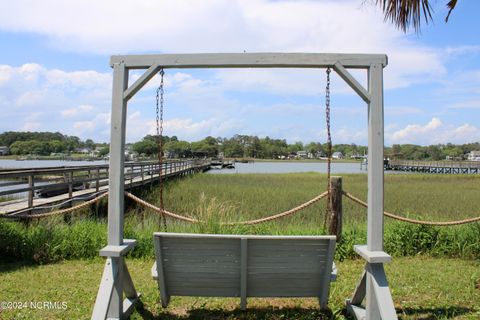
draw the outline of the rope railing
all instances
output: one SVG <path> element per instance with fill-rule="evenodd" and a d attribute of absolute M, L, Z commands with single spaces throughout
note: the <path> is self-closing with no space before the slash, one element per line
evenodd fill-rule
<path fill-rule="evenodd" d="M 252 225 L 259 224 L 275 220 L 292 215 L 316 203 L 328 195 L 328 190 L 319 195 L 289 210 L 262 218 L 235 222 L 221 223 L 221 225 L 231 226 L 242 225 Z M 88 206 L 99 201 L 108 195 L 108 191 L 94 198 L 72 207 L 43 213 L 21 214 L 0 214 L 0 218 L 13 220 L 16 219 L 22 219 L 41 218 L 70 213 Z M 429 221 L 412 219 L 384 211 L 384 216 L 400 221 L 414 224 L 436 226 L 449 226 L 466 224 L 480 221 L 480 216 L 461 220 L 451 221 Z M 137 203 L 158 213 L 174 219 L 196 224 L 205 222 L 194 218 L 164 210 L 136 196 L 129 192 L 125 191 L 125 196 L 131 199 Z M 349 192 L 343 191 L 345 197 L 362 206 L 368 209 L 368 203 L 356 197 Z"/>
<path fill-rule="evenodd" d="M 291 215 L 308 207 L 319 201 L 327 195 L 329 191 L 325 191 L 325 192 L 302 204 L 289 210 L 273 215 L 259 219 L 243 221 L 227 223 L 222 223 L 222 225 L 234 226 L 237 225 L 251 225 L 258 224 L 282 218 Z M 204 223 L 202 221 L 189 217 L 164 210 L 144 200 L 143 200 L 128 192 L 125 192 L 125 195 L 129 198 L 144 206 L 153 210 L 160 214 L 162 213 L 172 218 L 193 223 Z"/>
<path fill-rule="evenodd" d="M 92 199 L 72 207 L 67 208 L 59 210 L 51 211 L 52 212 L 25 214 L 0 214 L 0 218 L 7 219 L 22 219 L 41 218 L 64 214 L 83 208 L 99 201 L 108 195 L 108 192 L 106 192 Z M 75 198 L 71 199 L 75 201 Z"/>
<path fill-rule="evenodd" d="M 461 220 L 453 221 L 443 221 L 439 222 L 431 221 L 417 220 L 404 217 L 391 213 L 384 211 L 384 215 L 388 217 L 399 221 L 422 225 L 439 226 L 448 226 L 459 225 L 476 222 L 480 221 L 480 217 L 469 218 Z M 343 191 L 343 195 L 356 203 L 361 205 L 366 208 L 368 208 L 368 204 L 364 201 L 360 199 L 345 191 Z"/>

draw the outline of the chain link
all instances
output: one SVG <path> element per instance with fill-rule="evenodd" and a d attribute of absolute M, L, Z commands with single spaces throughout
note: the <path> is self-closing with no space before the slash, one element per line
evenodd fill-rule
<path fill-rule="evenodd" d="M 164 194 L 163 175 L 163 118 L 164 96 L 164 72 L 163 67 L 159 73 L 161 79 L 160 84 L 156 91 L 156 123 L 157 145 L 158 149 L 157 156 L 158 154 L 159 174 L 159 192 L 161 215 L 161 219 L 163 222 L 163 227 L 165 232 L 167 232 L 167 226 L 165 214 L 164 201 L 163 192 Z"/>
<path fill-rule="evenodd" d="M 327 67 L 326 74 L 326 80 L 325 103 L 326 122 L 327 136 L 327 193 L 328 191 L 326 210 L 324 218 L 324 223 L 323 227 L 325 231 L 326 229 L 328 220 L 331 214 L 332 207 L 331 184 L 330 178 L 331 174 L 332 147 L 331 131 L 330 124 L 330 77 L 331 69 Z"/>

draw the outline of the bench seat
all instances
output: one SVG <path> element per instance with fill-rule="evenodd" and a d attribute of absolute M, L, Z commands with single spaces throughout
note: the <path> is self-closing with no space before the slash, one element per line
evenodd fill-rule
<path fill-rule="evenodd" d="M 246 309 L 247 297 L 318 297 L 321 308 L 327 307 L 330 282 L 336 280 L 336 269 L 333 259 L 336 242 L 336 236 L 259 236 L 162 233 L 154 233 L 156 261 L 152 268 L 152 277 L 157 280 L 160 291 L 162 306 L 167 307 L 171 296 L 237 297 L 241 298 L 241 308 Z"/>

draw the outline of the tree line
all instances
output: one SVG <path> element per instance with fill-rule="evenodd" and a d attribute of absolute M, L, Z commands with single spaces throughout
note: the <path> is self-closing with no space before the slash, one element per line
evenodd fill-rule
<path fill-rule="evenodd" d="M 237 134 L 230 138 L 214 137 L 209 136 L 201 140 L 192 142 L 181 140 L 174 136 L 163 136 L 163 153 L 167 156 L 181 158 L 206 157 L 217 157 L 222 153 L 224 157 L 233 158 L 243 158 L 274 159 L 286 157 L 302 151 L 315 157 L 327 157 L 327 144 L 318 142 L 303 143 L 299 142 L 289 143 L 284 139 Z M 53 153 L 71 153 L 80 148 L 97 149 L 101 151 L 98 155 L 102 156 L 108 154 L 108 145 L 95 142 L 91 139 L 82 140 L 75 136 L 64 135 L 58 132 L 18 132 L 8 131 L 0 134 L 0 146 L 6 146 L 10 148 L 10 153 L 17 155 L 49 155 Z M 395 144 L 385 148 L 385 156 L 394 159 L 423 160 L 442 160 L 448 157 L 452 159 L 460 159 L 470 152 L 476 150 L 480 150 L 480 142 L 457 145 L 451 143 L 426 146 L 410 144 Z M 129 149 L 137 154 L 148 157 L 152 157 L 158 155 L 158 145 L 157 136 L 147 135 L 141 140 L 130 145 Z M 332 152 L 340 152 L 346 157 L 367 155 L 367 147 L 353 144 L 335 144 L 332 148 Z"/>
<path fill-rule="evenodd" d="M 95 149 L 98 146 L 106 146 L 106 144 L 100 144 L 96 143 L 91 139 L 87 139 L 83 142 L 79 137 L 64 135 L 59 132 L 19 132 L 9 131 L 0 134 L 0 146 L 7 146 L 11 154 L 18 155 L 38 155 L 45 156 L 50 155 L 53 153 L 71 153 L 80 148 L 87 148 L 91 150 Z M 106 152 L 108 154 L 108 147 Z"/>

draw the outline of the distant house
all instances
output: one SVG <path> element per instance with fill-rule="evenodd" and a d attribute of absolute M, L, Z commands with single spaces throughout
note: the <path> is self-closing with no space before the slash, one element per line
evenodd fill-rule
<path fill-rule="evenodd" d="M 352 159 L 362 159 L 366 158 L 366 156 L 358 154 L 359 153 L 354 153 L 349 157 Z"/>
<path fill-rule="evenodd" d="M 92 151 L 88 148 L 75 148 L 74 152 L 76 153 L 83 154 L 88 154 Z"/>
<path fill-rule="evenodd" d="M 6 146 L 0 146 L 0 156 L 4 156 L 9 154 L 9 148 Z"/>
<path fill-rule="evenodd" d="M 336 153 L 335 151 L 332 155 L 332 158 L 335 159 L 343 159 L 344 157 L 343 153 L 338 151 Z"/>
<path fill-rule="evenodd" d="M 468 154 L 468 158 L 467 159 L 471 161 L 480 161 L 480 151 L 472 151 Z"/>
<path fill-rule="evenodd" d="M 307 158 L 308 155 L 307 151 L 299 151 L 296 153 L 298 158 Z"/>

